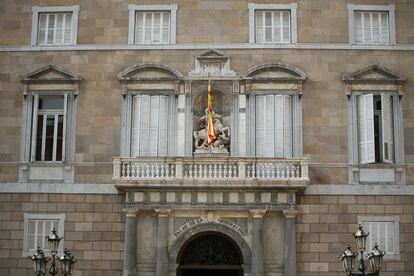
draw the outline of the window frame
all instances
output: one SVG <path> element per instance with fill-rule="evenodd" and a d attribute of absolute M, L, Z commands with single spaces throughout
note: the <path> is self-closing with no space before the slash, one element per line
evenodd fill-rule
<path fill-rule="evenodd" d="M 398 216 L 359 216 L 357 217 L 358 225 L 363 225 L 364 222 L 393 222 L 394 224 L 394 234 L 393 238 L 394 242 L 394 254 L 385 254 L 384 259 L 395 260 L 400 260 L 401 256 L 400 255 L 400 250 L 399 229 L 400 217 Z M 367 252 L 370 252 L 372 248 L 366 248 Z M 368 232 L 368 229 L 364 229 L 365 232 Z M 379 248 L 384 251 L 384 248 Z M 368 236 L 369 240 L 370 236 Z"/>
<path fill-rule="evenodd" d="M 297 44 L 297 3 L 285 4 L 262 4 L 248 3 L 249 17 L 249 43 L 252 44 Z M 256 42 L 256 11 L 290 11 L 290 42 L 266 42 L 260 43 Z"/>
<path fill-rule="evenodd" d="M 362 5 L 348 4 L 347 8 L 348 10 L 348 16 L 349 38 L 349 44 L 354 45 L 396 45 L 395 19 L 395 5 L 389 4 L 391 5 Z M 375 43 L 356 43 L 355 36 L 355 12 L 360 12 L 388 12 L 389 30 L 389 44 Z"/>
<path fill-rule="evenodd" d="M 29 226 L 30 220 L 58 220 L 58 229 L 57 233 L 60 237 L 64 238 L 64 225 L 65 215 L 64 213 L 54 214 L 40 214 L 28 213 L 24 213 L 24 220 L 23 243 L 23 248 L 22 255 L 23 257 L 27 257 L 32 255 L 36 252 L 28 249 L 29 245 Z M 63 238 L 59 244 L 58 252 L 60 255 L 63 251 L 64 245 L 64 240 Z M 45 250 L 45 254 L 49 252 L 49 250 Z M 47 235 L 47 233 L 43 234 Z"/>
<path fill-rule="evenodd" d="M 132 45 L 163 45 L 176 44 L 176 18 L 177 4 L 153 5 L 139 5 L 131 4 L 128 6 L 129 16 L 128 39 L 128 44 Z M 136 42 L 135 36 L 136 28 L 136 16 L 137 12 L 170 12 L 169 41 L 168 43 L 159 43 L 153 44 L 155 43 L 144 44 L 146 43 L 138 44 Z"/>
<path fill-rule="evenodd" d="M 160 96 L 168 96 L 167 133 L 167 137 L 175 137 L 175 128 L 173 127 L 176 123 L 176 116 L 175 112 L 176 108 L 176 101 L 175 92 L 171 90 L 161 90 L 129 90 L 124 98 L 123 116 L 123 120 L 125 123 L 125 143 L 123 148 L 125 147 L 123 156 L 130 157 L 138 157 L 132 155 L 132 150 L 133 135 L 132 131 L 133 125 L 134 101 L 134 97 L 139 95 Z M 158 155 L 154 156 L 150 155 L 140 155 L 140 157 L 166 157 L 174 155 L 175 151 L 175 139 L 167 139 L 167 155 Z"/>
<path fill-rule="evenodd" d="M 78 5 L 71 6 L 32 6 L 32 19 L 31 42 L 31 46 L 47 47 L 51 46 L 55 47 L 62 46 L 75 45 L 77 44 L 78 18 L 80 6 Z M 55 14 L 58 13 L 72 13 L 71 32 L 71 44 L 38 44 L 39 28 L 39 15 L 43 13 Z"/>
<path fill-rule="evenodd" d="M 302 99 L 300 91 L 295 90 L 283 89 L 277 89 L 265 90 L 257 89 L 259 90 L 254 90 L 249 93 L 248 102 L 247 100 L 248 106 L 247 106 L 249 117 L 248 128 L 252 129 L 249 135 L 248 151 L 248 155 L 251 156 L 261 158 L 266 158 L 266 156 L 257 156 L 256 151 L 256 96 L 275 95 L 287 95 L 291 96 L 291 121 L 292 119 L 291 128 L 291 157 L 277 157 L 273 156 L 273 158 L 291 158 L 300 157 L 303 155 L 302 132 Z"/>

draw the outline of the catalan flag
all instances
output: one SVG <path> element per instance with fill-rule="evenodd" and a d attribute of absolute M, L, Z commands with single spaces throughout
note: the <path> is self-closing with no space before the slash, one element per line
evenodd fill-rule
<path fill-rule="evenodd" d="M 216 133 L 214 129 L 213 120 L 212 98 L 211 96 L 212 92 L 210 81 L 209 79 L 208 88 L 208 119 L 207 128 L 208 142 L 209 146 L 216 138 Z"/>

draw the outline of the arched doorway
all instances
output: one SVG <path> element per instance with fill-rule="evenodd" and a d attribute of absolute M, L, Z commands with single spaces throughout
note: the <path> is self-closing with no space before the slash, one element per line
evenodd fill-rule
<path fill-rule="evenodd" d="M 230 237 L 218 232 L 205 232 L 194 236 L 184 244 L 178 255 L 178 276 L 242 276 L 243 274 L 242 266 L 243 260 L 242 254 L 236 243 Z"/>

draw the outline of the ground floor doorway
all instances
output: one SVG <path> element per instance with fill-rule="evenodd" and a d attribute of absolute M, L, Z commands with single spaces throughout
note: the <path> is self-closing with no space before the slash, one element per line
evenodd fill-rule
<path fill-rule="evenodd" d="M 243 262 L 243 258 L 240 250 L 235 242 L 230 237 L 218 232 L 205 232 L 194 236 L 185 243 L 178 256 L 178 276 L 242 276 L 243 274 L 242 266 Z"/>

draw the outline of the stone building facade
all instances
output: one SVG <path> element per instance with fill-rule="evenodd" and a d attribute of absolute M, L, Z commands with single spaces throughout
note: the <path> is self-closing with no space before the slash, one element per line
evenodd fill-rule
<path fill-rule="evenodd" d="M 70 248 L 78 260 L 74 275 L 177 275 L 222 275 L 311 276 L 344 275 L 338 256 L 349 242 L 355 248 L 352 234 L 360 223 L 370 232 L 369 247 L 377 242 L 387 253 L 381 275 L 404 276 L 414 275 L 414 102 L 412 81 L 414 77 L 414 2 L 401 0 L 263 1 L 109 1 L 64 0 L 14 1 L 0 1 L 0 198 L 0 275 L 33 275 L 32 264 L 28 258 L 38 246 L 44 247 L 44 237 L 54 227 L 64 238 L 61 247 Z M 204 126 L 201 121 L 207 106 L 207 87 L 211 81 L 214 111 L 221 115 L 219 128 L 227 140 L 218 140 L 217 151 L 197 148 Z"/>

